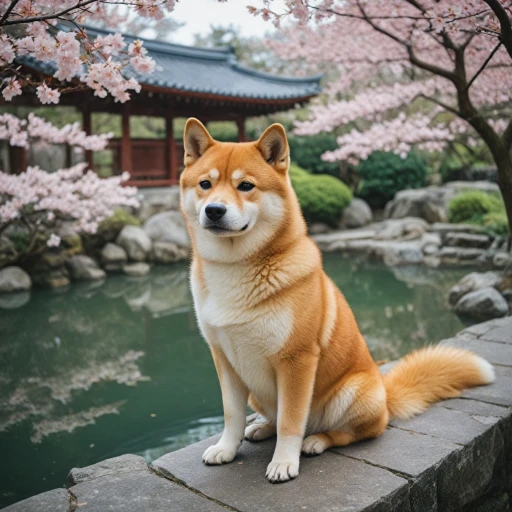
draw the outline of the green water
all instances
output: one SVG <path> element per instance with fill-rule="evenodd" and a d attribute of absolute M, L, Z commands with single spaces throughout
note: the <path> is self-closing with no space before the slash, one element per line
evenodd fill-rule
<path fill-rule="evenodd" d="M 129 452 L 143 455 L 148 461 L 217 432 L 222 426 L 220 392 L 213 364 L 207 347 L 200 337 L 195 323 L 185 265 L 154 269 L 148 278 L 111 277 L 103 284 L 74 285 L 67 291 L 34 290 L 31 295 L 0 296 L 0 507 L 53 488 L 64 486 L 69 468 L 89 465 L 106 458 Z M 328 254 L 324 267 L 349 300 L 375 359 L 394 359 L 421 345 L 451 336 L 463 327 L 462 323 L 445 305 L 446 290 L 468 271 L 432 270 L 417 267 L 392 270 L 379 265 L 357 264 Z"/>

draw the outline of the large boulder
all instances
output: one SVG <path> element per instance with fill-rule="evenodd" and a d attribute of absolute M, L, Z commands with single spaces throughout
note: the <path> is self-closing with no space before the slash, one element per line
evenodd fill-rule
<path fill-rule="evenodd" d="M 144 222 L 153 216 L 164 211 L 179 210 L 180 206 L 180 189 L 178 185 L 173 187 L 153 189 L 139 189 L 140 197 L 140 207 L 136 214 L 139 219 Z"/>
<path fill-rule="evenodd" d="M 22 269 L 16 266 L 10 266 L 0 270 L 0 293 L 4 293 L 25 291 L 30 289 L 32 285 L 29 275 Z"/>
<path fill-rule="evenodd" d="M 144 225 L 144 230 L 151 240 L 158 241 L 170 242 L 182 247 L 189 249 L 190 247 L 190 243 L 187 229 L 185 221 L 180 211 L 166 211 L 153 216 L 146 221 Z"/>
<path fill-rule="evenodd" d="M 344 229 L 351 229 L 366 226 L 372 222 L 373 217 L 371 209 L 365 201 L 359 198 L 354 198 L 350 204 L 344 209 L 340 223 L 340 227 Z"/>
<path fill-rule="evenodd" d="M 433 187 L 417 189 L 409 189 L 400 191 L 395 195 L 394 199 L 387 204 L 385 210 L 385 218 L 394 219 L 409 217 L 420 217 L 430 223 L 439 222 L 445 222 L 447 218 L 446 210 L 449 200 L 457 194 L 454 190 L 443 187 Z"/>
<path fill-rule="evenodd" d="M 463 277 L 458 283 L 451 288 L 448 294 L 448 300 L 449 304 L 454 305 L 465 295 L 473 291 L 478 289 L 492 287 L 496 288 L 500 284 L 501 277 L 498 272 L 473 272 Z"/>
<path fill-rule="evenodd" d="M 175 244 L 171 242 L 160 241 L 156 241 L 153 245 L 153 249 L 152 258 L 154 262 L 164 264 L 172 263 L 183 260 L 187 259 L 188 255 L 188 250 Z"/>
<path fill-rule="evenodd" d="M 127 225 L 122 229 L 117 238 L 116 243 L 124 249 L 128 255 L 129 259 L 135 261 L 142 261 L 146 260 L 152 249 L 152 242 L 145 230 L 137 226 Z"/>
<path fill-rule="evenodd" d="M 471 292 L 463 296 L 456 304 L 455 310 L 458 314 L 484 320 L 502 317 L 508 314 L 509 310 L 508 304 L 504 297 L 494 288 L 490 287 L 486 287 Z"/>
<path fill-rule="evenodd" d="M 454 182 L 449 182 L 444 185 L 445 189 L 451 190 L 458 194 L 459 193 L 472 190 L 478 190 L 487 193 L 493 193 L 498 194 L 500 193 L 499 186 L 495 183 L 487 181 L 452 181 Z"/>
<path fill-rule="evenodd" d="M 104 270 L 100 269 L 93 259 L 84 255 L 75 255 L 66 261 L 66 266 L 69 272 L 70 277 L 74 280 L 100 280 L 106 278 L 106 274 Z"/>
<path fill-rule="evenodd" d="M 116 244 L 112 243 L 108 243 L 102 248 L 100 256 L 102 265 L 104 269 L 108 272 L 114 272 L 122 270 L 122 266 L 127 262 L 128 256 L 125 250 L 120 246 Z"/>

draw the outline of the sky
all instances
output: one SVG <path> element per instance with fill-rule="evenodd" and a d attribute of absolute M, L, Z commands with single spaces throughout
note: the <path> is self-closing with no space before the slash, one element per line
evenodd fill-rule
<path fill-rule="evenodd" d="M 216 0 L 180 0 L 176 5 L 175 9 L 171 16 L 178 21 L 187 23 L 173 34 L 172 40 L 177 43 L 189 45 L 193 43 L 193 36 L 197 33 L 204 35 L 209 32 L 210 25 L 225 26 L 232 24 L 240 27 L 242 36 L 256 36 L 263 37 L 266 32 L 271 32 L 274 28 L 272 24 L 248 13 L 247 5 L 258 7 L 262 5 L 261 0 L 229 0 L 224 3 L 220 3 Z M 283 0 L 274 0 L 276 12 L 280 12 L 283 4 Z"/>

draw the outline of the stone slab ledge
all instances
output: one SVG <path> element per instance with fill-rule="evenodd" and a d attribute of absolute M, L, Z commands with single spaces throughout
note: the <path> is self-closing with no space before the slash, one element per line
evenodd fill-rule
<path fill-rule="evenodd" d="M 200 460 L 205 448 L 216 441 L 217 436 L 168 454 L 154 461 L 149 468 L 141 457 L 126 454 L 85 468 L 76 468 L 70 471 L 68 489 L 56 489 L 30 498 L 7 508 L 7 512 L 114 511 L 230 511 L 247 512 L 307 510 L 313 512 L 433 512 L 440 511 L 503 512 L 511 510 L 512 498 L 512 318 L 508 317 L 469 327 L 443 343 L 468 348 L 488 359 L 495 365 L 497 378 L 494 384 L 465 391 L 460 398 L 444 401 L 433 406 L 427 412 L 408 421 L 393 421 L 383 435 L 379 438 L 332 450 L 313 458 L 302 458 L 300 475 L 293 482 L 274 486 L 265 480 L 265 469 L 272 456 L 275 440 L 254 443 L 244 442 L 234 462 L 225 466 L 207 467 Z"/>

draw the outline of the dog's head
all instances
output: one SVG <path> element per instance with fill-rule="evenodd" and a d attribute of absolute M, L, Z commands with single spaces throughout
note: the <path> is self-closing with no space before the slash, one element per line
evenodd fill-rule
<path fill-rule="evenodd" d="M 221 262 L 233 262 L 245 259 L 259 252 L 274 239 L 287 223 L 302 231 L 302 220 L 296 197 L 291 186 L 288 174 L 290 158 L 285 129 L 279 124 L 271 125 L 255 143 L 223 143 L 214 140 L 203 125 L 196 119 L 191 118 L 186 123 L 184 135 L 185 169 L 181 176 L 181 206 L 189 227 L 195 248 L 203 258 Z M 300 220 L 291 222 L 290 217 L 298 216 Z"/>

